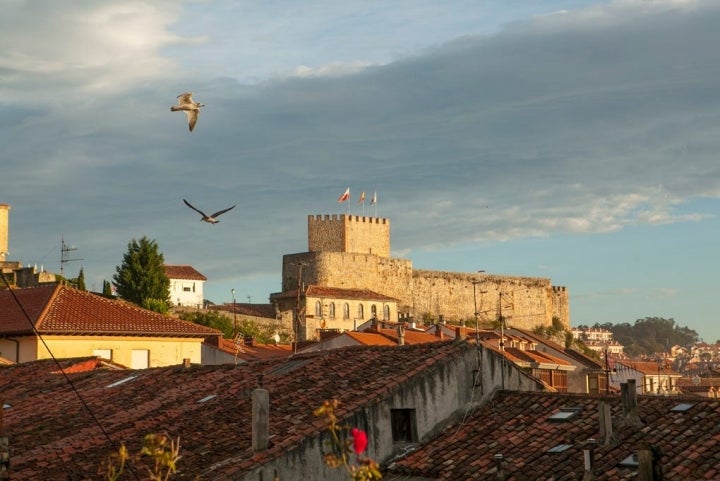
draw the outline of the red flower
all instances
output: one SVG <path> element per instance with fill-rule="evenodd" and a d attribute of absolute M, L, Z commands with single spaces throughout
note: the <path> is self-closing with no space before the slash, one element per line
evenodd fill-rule
<path fill-rule="evenodd" d="M 363 431 L 356 428 L 351 429 L 351 434 L 353 438 L 353 447 L 355 452 L 359 455 L 365 451 L 368 442 L 367 438 L 367 434 Z"/>

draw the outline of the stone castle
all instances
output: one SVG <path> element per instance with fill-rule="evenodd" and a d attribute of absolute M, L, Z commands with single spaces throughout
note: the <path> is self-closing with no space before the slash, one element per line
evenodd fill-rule
<path fill-rule="evenodd" d="M 568 292 L 565 287 L 552 286 L 549 278 L 543 278 L 421 270 L 414 270 L 411 260 L 390 257 L 390 220 L 383 218 L 339 214 L 335 215 L 308 215 L 308 252 L 284 255 L 282 270 L 282 290 L 287 293 L 309 285 L 340 289 L 369 291 L 397 300 L 397 319 L 409 317 L 416 321 L 462 321 L 474 319 L 476 314 L 481 322 L 491 322 L 502 318 L 512 327 L 531 329 L 540 326 L 551 326 L 554 318 L 568 329 L 570 325 Z"/>

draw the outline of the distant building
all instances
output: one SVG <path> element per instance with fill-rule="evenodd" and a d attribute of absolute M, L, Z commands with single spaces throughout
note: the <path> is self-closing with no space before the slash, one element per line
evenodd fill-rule
<path fill-rule="evenodd" d="M 170 300 L 173 305 L 198 308 L 202 308 L 204 304 L 204 283 L 208 279 L 190 265 L 164 265 L 165 271 L 170 281 Z"/>
<path fill-rule="evenodd" d="M 298 340 L 316 339 L 323 324 L 330 325 L 332 302 L 336 303 L 335 320 L 345 318 L 345 303 L 350 309 L 348 319 L 367 320 L 373 313 L 353 311 L 352 304 L 363 304 L 364 309 L 373 304 L 371 299 L 341 296 L 339 291 L 367 293 L 387 300 L 375 302 L 377 318 L 398 321 L 413 319 L 417 322 L 438 320 L 461 321 L 473 319 L 478 315 L 480 321 L 490 322 L 502 317 L 510 326 L 531 329 L 541 326 L 552 326 L 555 319 L 568 328 L 570 324 L 568 292 L 565 287 L 551 285 L 550 279 L 473 273 L 463 273 L 423 270 L 414 270 L 410 260 L 390 257 L 390 219 L 348 215 L 309 215 L 308 220 L 308 252 L 283 255 L 282 291 L 270 295 L 279 317 L 288 321 L 298 333 Z M 320 299 L 308 296 L 315 288 L 334 289 L 336 294 Z"/>
<path fill-rule="evenodd" d="M 613 338 L 612 332 L 606 329 L 600 328 L 572 328 L 571 331 L 574 339 L 581 340 L 590 349 L 602 355 L 606 352 L 615 357 L 620 357 L 624 356 L 624 346 L 615 340 Z"/>

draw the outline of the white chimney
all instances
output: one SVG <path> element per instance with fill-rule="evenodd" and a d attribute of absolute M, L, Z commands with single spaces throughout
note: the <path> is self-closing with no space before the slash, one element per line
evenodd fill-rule
<path fill-rule="evenodd" d="M 262 387 L 262 375 L 258 375 L 258 387 L 252 391 L 252 445 L 253 451 L 262 451 L 268 448 L 269 434 L 269 391 Z"/>

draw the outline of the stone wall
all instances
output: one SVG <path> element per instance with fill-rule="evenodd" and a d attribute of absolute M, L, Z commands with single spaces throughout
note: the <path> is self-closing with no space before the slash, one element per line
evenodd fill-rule
<path fill-rule="evenodd" d="M 399 300 L 399 306 L 410 306 L 412 302 L 413 276 L 412 261 L 405 259 L 387 258 L 369 254 L 330 252 L 309 252 L 283 256 L 283 292 L 298 289 L 298 273 L 302 276 L 301 285 L 307 286 L 312 284 L 330 287 L 349 289 L 367 289 Z"/>
<path fill-rule="evenodd" d="M 550 279 L 528 277 L 459 273 L 439 271 L 415 270 L 413 274 L 413 287 L 412 295 L 415 318 L 419 320 L 426 318 L 437 320 L 441 317 L 448 321 L 473 320 L 476 307 L 481 322 L 489 322 L 497 320 L 501 316 L 506 319 L 507 325 L 527 329 L 532 329 L 538 326 L 551 326 L 553 316 L 558 317 L 563 324 L 569 327 L 569 313 L 566 289 L 551 286 Z"/>
<path fill-rule="evenodd" d="M 390 257 L 390 220 L 382 218 L 347 215 L 326 215 L 308 216 L 308 252 L 340 252 L 373 254 L 383 257 Z"/>

